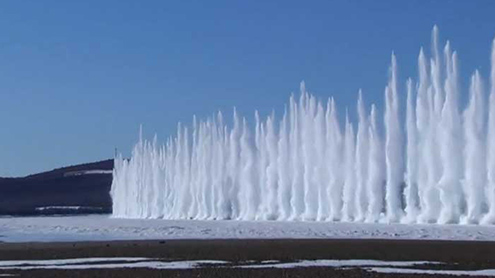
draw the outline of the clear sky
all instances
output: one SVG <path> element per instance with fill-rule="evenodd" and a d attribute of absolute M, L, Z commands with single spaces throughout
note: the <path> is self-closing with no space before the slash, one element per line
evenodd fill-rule
<path fill-rule="evenodd" d="M 190 123 L 193 113 L 203 118 L 219 110 L 229 113 L 235 105 L 243 115 L 251 117 L 255 108 L 265 115 L 273 109 L 280 112 L 292 92 L 297 92 L 300 80 L 306 80 L 307 89 L 322 99 L 334 95 L 342 111 L 348 106 L 354 110 L 358 89 L 362 87 L 366 103 L 376 102 L 381 109 L 391 51 L 396 51 L 401 80 L 409 76 L 416 77 L 416 59 L 421 45 L 429 50 L 431 29 L 435 23 L 439 26 L 442 42 L 449 38 L 460 55 L 462 75 L 467 76 L 477 67 L 487 79 L 490 47 L 495 34 L 495 1 L 209 1 L 0 1 L 0 176 L 18 176 L 62 166 L 111 158 L 116 147 L 127 156 L 138 137 L 139 124 L 143 124 L 146 136 L 151 137 L 155 132 L 162 138 L 174 133 L 178 121 Z"/>

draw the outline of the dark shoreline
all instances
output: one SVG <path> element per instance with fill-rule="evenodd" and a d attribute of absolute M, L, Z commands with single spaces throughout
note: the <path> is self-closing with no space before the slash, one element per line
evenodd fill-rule
<path fill-rule="evenodd" d="M 254 260 L 283 260 L 308 259 L 369 259 L 402 261 L 413 260 L 420 260 L 465 263 L 474 263 L 495 268 L 495 242 L 487 241 L 416 240 L 360 239 L 175 239 L 173 240 L 127 240 L 105 241 L 53 242 L 0 243 L 0 260 L 43 259 L 77 258 L 88 257 L 150 257 L 170 259 L 204 259 L 237 261 Z"/>
<path fill-rule="evenodd" d="M 157 258 L 168 261 L 197 260 L 221 260 L 235 262 L 276 260 L 290 262 L 301 260 L 326 259 L 368 259 L 390 261 L 436 261 L 447 263 L 436 268 L 472 270 L 479 269 L 495 269 L 495 242 L 465 241 L 396 240 L 360 239 L 254 239 L 225 240 L 218 239 L 214 240 L 155 240 L 83 242 L 25 243 L 0 243 L 0 260 L 29 260 L 102 257 L 136 257 Z M 0 274 L 4 273 L 19 274 L 23 277 L 196 277 L 242 277 L 423 277 L 423 275 L 385 274 L 370 273 L 359 269 L 342 270 L 325 267 L 313 267 L 311 268 L 285 269 L 252 269 L 208 268 L 188 270 L 157 270 L 141 268 L 122 269 L 62 270 L 32 270 L 26 271 L 0 270 Z"/>

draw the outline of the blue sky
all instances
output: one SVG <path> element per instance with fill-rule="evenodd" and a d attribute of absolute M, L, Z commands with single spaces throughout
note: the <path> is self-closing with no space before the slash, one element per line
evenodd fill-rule
<path fill-rule="evenodd" d="M 280 112 L 292 92 L 297 92 L 300 80 L 305 80 L 308 89 L 322 99 L 334 95 L 342 112 L 347 105 L 354 109 L 358 89 L 362 87 L 366 103 L 376 102 L 381 109 L 391 51 L 396 51 L 402 81 L 409 76 L 416 77 L 416 59 L 420 46 L 429 49 L 431 28 L 435 24 L 439 25 L 442 41 L 449 38 L 460 55 L 463 80 L 476 68 L 480 68 L 485 78 L 488 74 L 490 45 L 495 33 L 495 1 L 481 1 L 0 1 L 0 176 L 18 176 L 67 165 L 112 158 L 115 146 L 127 156 L 138 136 L 139 125 L 143 124 L 147 137 L 156 133 L 162 138 L 174 133 L 178 121 L 190 123 L 193 113 L 203 118 L 219 110 L 229 113 L 235 105 L 243 115 L 251 117 L 255 108 L 265 115 L 273 109 Z"/>

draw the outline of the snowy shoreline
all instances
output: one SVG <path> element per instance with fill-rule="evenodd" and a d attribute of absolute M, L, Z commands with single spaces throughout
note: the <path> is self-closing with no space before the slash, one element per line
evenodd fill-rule
<path fill-rule="evenodd" d="M 491 226 L 469 225 L 427 225 L 351 223 L 333 222 L 292 222 L 270 221 L 232 221 L 166 220 L 136 219 L 124 219 L 112 218 L 108 215 L 84 215 L 86 216 L 60 217 L 55 216 L 43 217 L 20 217 L 0 218 L 0 240 L 4 242 L 63 242 L 86 241 L 124 240 L 181 239 L 381 239 L 414 240 L 495 241 L 495 229 Z"/>

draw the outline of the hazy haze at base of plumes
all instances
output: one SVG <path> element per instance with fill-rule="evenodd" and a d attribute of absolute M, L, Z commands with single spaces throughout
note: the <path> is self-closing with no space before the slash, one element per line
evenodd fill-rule
<path fill-rule="evenodd" d="M 373 105 L 367 110 L 360 92 L 357 105 L 358 119 L 356 130 L 350 121 L 346 110 L 345 125 L 341 127 L 335 102 L 331 97 L 325 104 L 309 94 L 301 82 L 300 98 L 291 97 L 283 117 L 278 121 L 273 114 L 263 121 L 256 112 L 254 130 L 234 110 L 233 127 L 225 125 L 221 112 L 205 121 L 193 120 L 192 129 L 179 125 L 177 136 L 168 139 L 164 145 L 140 139 L 133 151 L 131 159 L 116 158 L 111 192 L 114 216 L 128 218 L 273 220 L 284 220 L 380 222 L 489 224 L 495 223 L 495 40 L 492 48 L 490 81 L 486 87 L 479 72 L 475 70 L 470 81 L 469 102 L 464 108 L 459 106 L 458 99 L 460 92 L 457 55 L 446 42 L 443 52 L 439 50 L 438 29 L 434 26 L 432 38 L 432 58 L 427 57 L 421 48 L 418 60 L 418 81 L 408 80 L 405 92 L 399 91 L 396 58 L 392 53 L 389 81 L 385 89 L 385 112 L 381 119 Z M 405 124 L 400 123 L 400 98 L 407 98 Z M 384 133 L 377 127 L 382 119 L 384 126 Z"/>

